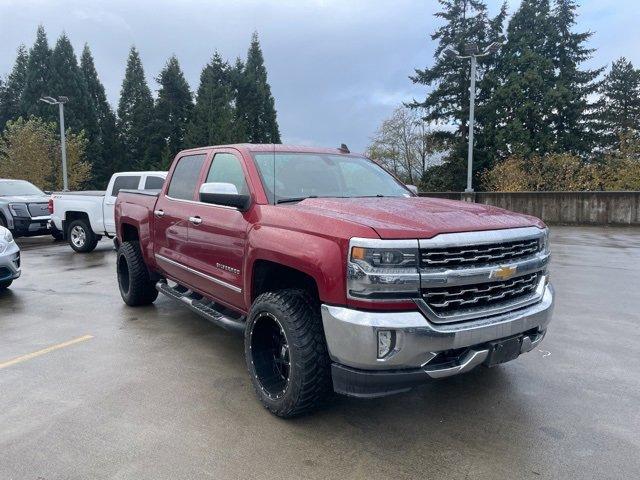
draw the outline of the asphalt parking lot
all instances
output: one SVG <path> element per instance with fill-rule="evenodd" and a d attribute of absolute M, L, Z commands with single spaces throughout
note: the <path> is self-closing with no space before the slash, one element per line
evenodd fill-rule
<path fill-rule="evenodd" d="M 556 315 L 542 347 L 508 364 L 428 384 L 410 393 L 378 400 L 336 399 L 330 406 L 312 416 L 286 421 L 273 417 L 256 401 L 244 366 L 241 339 L 214 326 L 163 296 L 153 306 L 134 310 L 123 305 L 116 286 L 113 244 L 104 240 L 93 254 L 75 255 L 67 245 L 44 238 L 23 240 L 23 277 L 0 297 L 0 479 L 139 479 L 438 478 L 637 478 L 640 464 L 640 229 L 553 227 L 552 232 L 552 277 L 557 293 Z"/>

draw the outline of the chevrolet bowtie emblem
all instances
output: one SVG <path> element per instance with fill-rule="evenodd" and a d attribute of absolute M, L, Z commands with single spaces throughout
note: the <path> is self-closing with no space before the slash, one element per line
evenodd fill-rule
<path fill-rule="evenodd" d="M 513 266 L 503 266 L 497 269 L 496 269 L 491 272 L 490 278 L 496 278 L 502 280 L 506 280 L 514 276 L 517 271 L 517 267 Z"/>

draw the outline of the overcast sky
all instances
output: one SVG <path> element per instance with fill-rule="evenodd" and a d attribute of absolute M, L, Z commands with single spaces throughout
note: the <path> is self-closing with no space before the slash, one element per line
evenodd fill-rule
<path fill-rule="evenodd" d="M 99 74 L 112 105 L 117 106 L 128 50 L 133 43 L 140 51 L 149 84 L 155 95 L 157 87 L 154 79 L 170 55 L 176 53 L 193 91 L 197 89 L 200 71 L 216 49 L 231 62 L 238 56 L 245 57 L 252 31 L 258 31 L 276 104 L 283 141 L 290 143 L 330 146 L 346 143 L 354 150 L 363 150 L 380 122 L 401 102 L 425 96 L 423 86 L 414 86 L 408 78 L 414 68 L 431 64 L 434 46 L 429 37 L 439 22 L 432 14 L 439 8 L 436 0 L 175 0 L 116 0 L 102 1 L 80 0 L 0 0 L 0 75 L 6 75 L 13 65 L 16 49 L 21 42 L 31 47 L 38 23 L 44 24 L 51 46 L 62 31 L 67 32 L 78 54 L 86 41 L 91 47 Z M 595 31 L 591 44 L 599 49 L 591 63 L 595 66 L 608 65 L 614 57 L 625 56 L 640 66 L 640 0 L 583 0 L 579 28 Z M 487 0 L 491 10 L 496 12 L 501 1 Z M 511 12 L 520 2 L 511 0 Z"/>

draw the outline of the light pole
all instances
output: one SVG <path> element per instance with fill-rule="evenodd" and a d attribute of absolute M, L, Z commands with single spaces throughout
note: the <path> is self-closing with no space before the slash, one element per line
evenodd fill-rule
<path fill-rule="evenodd" d="M 479 52 L 477 45 L 472 43 L 465 45 L 464 54 L 461 54 L 451 47 L 445 48 L 442 53 L 446 56 L 461 59 L 471 59 L 471 64 L 470 106 L 469 127 L 468 157 L 467 178 L 467 186 L 465 192 L 473 192 L 472 182 L 473 164 L 473 159 L 475 107 L 477 58 L 486 56 L 493 53 L 497 52 L 501 44 L 498 42 L 493 42 L 484 51 Z"/>
<path fill-rule="evenodd" d="M 58 100 L 49 96 L 45 96 L 39 100 L 52 105 L 59 105 L 59 117 L 61 141 L 62 166 L 63 180 L 63 190 L 68 192 L 68 182 L 67 168 L 66 147 L 65 130 L 64 121 L 64 105 L 69 99 L 65 96 L 58 97 Z"/>

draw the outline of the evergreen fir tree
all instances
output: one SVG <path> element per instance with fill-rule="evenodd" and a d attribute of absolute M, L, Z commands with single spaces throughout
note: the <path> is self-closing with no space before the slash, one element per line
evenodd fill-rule
<path fill-rule="evenodd" d="M 504 158 L 510 155 L 529 156 L 535 154 L 544 154 L 555 150 L 556 138 L 552 122 L 553 111 L 557 104 L 553 91 L 555 83 L 554 43 L 556 27 L 551 17 L 549 0 L 523 0 L 519 8 L 510 20 L 507 31 L 507 41 L 497 59 L 496 67 L 492 74 L 492 81 L 495 88 L 491 95 L 491 103 L 485 107 L 495 115 L 496 127 L 493 142 L 498 158 Z"/>
<path fill-rule="evenodd" d="M 576 22 L 577 8 L 576 0 L 556 0 L 552 20 L 553 30 L 552 56 L 556 73 L 556 80 L 553 89 L 553 107 L 551 119 L 555 128 L 556 142 L 555 150 L 583 156 L 591 152 L 595 140 L 593 128 L 594 105 L 588 100 L 599 89 L 599 84 L 596 80 L 604 69 L 580 69 L 581 64 L 591 58 L 595 50 L 584 45 L 592 37 L 592 32 L 573 33 Z"/>
<path fill-rule="evenodd" d="M 26 78 L 25 87 L 22 93 L 21 100 L 21 112 L 27 116 L 34 115 L 39 117 L 47 121 L 58 121 L 58 112 L 55 108 L 40 101 L 43 96 L 52 95 L 49 91 L 51 72 L 51 51 L 48 45 L 48 40 L 44 29 L 41 24 L 37 30 L 36 40 L 29 53 L 26 72 Z"/>
<path fill-rule="evenodd" d="M 6 122 L 10 120 L 17 119 L 22 113 L 20 101 L 26 84 L 28 57 L 27 49 L 24 45 L 20 45 L 18 49 L 15 63 L 13 68 L 6 81 L 0 90 L 0 133 L 4 130 Z"/>
<path fill-rule="evenodd" d="M 92 167 L 93 185 L 98 188 L 104 188 L 112 174 L 115 173 L 120 163 L 119 159 L 121 153 L 118 147 L 115 115 L 107 100 L 104 87 L 100 81 L 89 46 L 85 43 L 80 62 L 80 68 L 87 86 L 88 93 L 94 107 L 97 124 L 96 154 Z"/>
<path fill-rule="evenodd" d="M 70 100 L 64 105 L 65 121 L 65 127 L 70 129 L 77 133 L 84 130 L 89 143 L 87 150 L 87 159 L 92 165 L 96 160 L 96 155 L 99 149 L 97 144 L 98 140 L 98 131 L 95 108 L 91 97 L 89 93 L 87 84 L 79 65 L 69 38 L 63 33 L 57 41 L 51 56 L 51 72 L 49 82 L 49 95 L 55 98 L 65 96 Z"/>
<path fill-rule="evenodd" d="M 240 122 L 245 128 L 246 141 L 253 143 L 280 143 L 280 135 L 276 115 L 275 104 L 267 78 L 267 73 L 261 48 L 259 42 L 257 33 L 253 33 L 251 42 L 243 72 L 242 78 L 238 86 L 238 94 L 236 102 Z"/>
<path fill-rule="evenodd" d="M 640 140 L 640 70 L 636 69 L 626 58 L 623 57 L 613 62 L 611 69 L 602 83 L 601 90 L 602 99 L 598 115 L 600 131 L 600 146 L 602 150 L 610 152 L 620 150 L 620 141 L 633 139 Z"/>
<path fill-rule="evenodd" d="M 231 143 L 238 141 L 237 133 L 234 128 L 235 113 L 234 108 L 234 93 L 231 78 L 230 66 L 225 62 L 216 51 L 209 63 L 205 66 L 201 73 L 192 119 L 189 125 L 186 142 L 190 147 Z"/>
<path fill-rule="evenodd" d="M 149 157 L 150 137 L 152 127 L 154 102 L 145 77 L 141 60 L 138 51 L 132 46 L 129 55 L 118 107 L 118 128 L 120 140 L 123 150 L 121 169 L 145 170 L 148 165 L 160 161 Z"/>
<path fill-rule="evenodd" d="M 237 57 L 234 65 L 230 71 L 232 89 L 234 100 L 234 126 L 233 128 L 235 133 L 236 141 L 241 142 L 247 142 L 247 129 L 244 123 L 243 117 L 237 106 L 238 101 L 244 80 L 244 63 L 241 58 Z"/>
<path fill-rule="evenodd" d="M 160 153 L 162 166 L 166 168 L 178 152 L 184 148 L 185 136 L 193 108 L 192 94 L 176 57 L 171 56 L 156 80 L 160 86 L 155 108 L 155 124 L 154 133 L 156 137 L 156 143 L 162 148 Z"/>
<path fill-rule="evenodd" d="M 455 131 L 445 129 L 438 131 L 436 135 L 445 144 L 449 151 L 445 163 L 432 172 L 428 170 L 424 184 L 430 184 L 428 177 L 436 173 L 438 188 L 458 190 L 464 188 L 466 177 L 466 156 L 468 136 L 470 69 L 469 61 L 442 54 L 448 48 L 464 54 L 466 45 L 474 43 L 481 52 L 494 41 L 501 41 L 503 37 L 503 23 L 506 17 L 506 5 L 503 5 L 498 15 L 494 19 L 489 18 L 486 5 L 483 0 L 439 0 L 442 10 L 435 15 L 445 22 L 431 35 L 431 39 L 438 42 L 434 58 L 434 65 L 421 70 L 417 68 L 411 80 L 415 83 L 429 87 L 430 91 L 424 100 L 410 103 L 410 107 L 424 109 L 426 121 L 442 124 L 455 125 Z M 495 55 L 479 58 L 476 84 L 478 91 L 476 103 L 477 123 L 482 124 L 482 106 L 486 99 L 483 95 L 485 72 L 495 63 Z M 483 170 L 487 155 L 480 155 L 476 152 L 475 170 Z"/>

